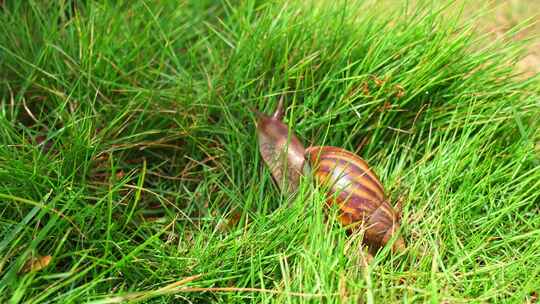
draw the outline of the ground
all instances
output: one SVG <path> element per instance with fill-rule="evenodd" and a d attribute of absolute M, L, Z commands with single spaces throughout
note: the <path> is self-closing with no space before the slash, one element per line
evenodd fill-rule
<path fill-rule="evenodd" d="M 540 278 L 540 96 L 538 40 L 527 40 L 539 33 L 539 23 L 519 21 L 537 16 L 536 1 L 496 1 L 482 8 L 476 2 L 396 1 L 385 7 L 377 1 L 168 1 L 3 1 L 0 12 L 0 132 L 0 303 L 112 303 L 125 302 L 246 303 L 412 303 L 536 303 Z M 306 175 L 294 197 L 281 194 L 258 151 L 254 109 L 270 114 L 282 96 L 286 106 L 284 121 L 305 145 L 334 145 L 352 151 L 365 159 L 381 180 L 390 203 L 403 202 L 400 234 L 406 242 L 405 252 L 393 253 L 386 246 L 369 262 L 359 232 L 351 235 L 336 221 L 338 209 L 325 207 L 325 193 Z"/>

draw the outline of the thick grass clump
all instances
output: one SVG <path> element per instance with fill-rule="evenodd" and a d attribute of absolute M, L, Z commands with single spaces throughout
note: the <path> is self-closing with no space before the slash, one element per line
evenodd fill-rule
<path fill-rule="evenodd" d="M 20 303 L 133 301 L 202 303 L 267 302 L 381 303 L 398 302 L 495 302 L 524 303 L 540 293 L 540 161 L 539 142 L 540 92 L 539 77 L 523 78 L 514 68 L 523 53 L 523 44 L 510 40 L 515 31 L 497 40 L 475 32 L 475 20 L 459 18 L 457 4 L 444 6 L 384 7 L 366 2 L 340 1 L 220 1 L 5 1 L 0 12 L 0 302 Z M 252 107 L 270 113 L 281 95 L 286 97 L 286 121 L 306 145 L 336 145 L 357 153 L 370 162 L 394 201 L 404 201 L 402 232 L 408 247 L 403 254 L 393 255 L 385 248 L 367 265 L 358 236 L 348 237 L 329 212 L 325 214 L 323 198 L 307 180 L 295 199 L 280 195 L 258 153 Z"/>

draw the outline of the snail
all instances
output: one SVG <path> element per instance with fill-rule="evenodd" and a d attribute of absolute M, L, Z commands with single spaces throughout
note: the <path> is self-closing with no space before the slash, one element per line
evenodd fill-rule
<path fill-rule="evenodd" d="M 384 246 L 393 238 L 400 226 L 400 212 L 391 205 L 386 197 L 384 189 L 378 177 L 363 159 L 353 153 L 339 147 L 325 146 L 311 146 L 306 149 L 293 132 L 289 132 L 287 126 L 281 120 L 283 116 L 283 98 L 281 98 L 275 112 L 270 116 L 255 111 L 257 118 L 257 129 L 260 152 L 264 161 L 269 168 L 274 179 L 282 191 L 295 192 L 298 188 L 301 176 L 309 172 L 313 178 L 324 190 L 327 205 L 337 204 L 339 208 L 339 222 L 352 232 L 362 228 L 364 232 L 363 241 L 372 248 L 380 248 Z M 397 237 L 392 246 L 392 252 L 402 252 L 405 248 L 405 243 L 402 237 Z"/>

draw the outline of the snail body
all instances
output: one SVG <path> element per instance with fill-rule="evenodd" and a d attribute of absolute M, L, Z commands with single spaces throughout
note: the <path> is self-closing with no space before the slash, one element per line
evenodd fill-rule
<path fill-rule="evenodd" d="M 283 99 L 280 99 L 276 110 L 271 117 L 256 111 L 257 119 L 257 130 L 259 145 L 259 150 L 264 161 L 271 172 L 274 180 L 282 191 L 287 192 L 293 192 L 297 190 L 305 162 L 304 153 L 305 149 L 303 145 L 293 132 L 290 133 L 287 126 L 281 120 L 283 116 Z"/>
<path fill-rule="evenodd" d="M 328 205 L 338 204 L 340 210 L 339 221 L 351 231 L 364 230 L 364 242 L 375 248 L 380 248 L 390 241 L 399 228 L 400 215 L 387 200 L 383 187 L 379 179 L 364 160 L 353 153 L 341 148 L 328 146 L 311 146 L 306 149 L 293 132 L 289 132 L 288 128 L 281 120 L 283 113 L 283 102 L 281 98 L 274 114 L 269 116 L 256 112 L 258 117 L 257 128 L 260 152 L 274 179 L 282 190 L 290 193 L 297 190 L 301 176 L 306 172 L 312 175 L 314 179 L 324 190 L 326 201 Z M 403 239 L 399 237 L 393 244 L 392 248 L 394 252 L 402 251 L 405 247 Z"/>

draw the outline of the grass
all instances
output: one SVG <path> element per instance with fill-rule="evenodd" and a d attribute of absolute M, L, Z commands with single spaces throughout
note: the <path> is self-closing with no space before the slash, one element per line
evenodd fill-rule
<path fill-rule="evenodd" d="M 485 302 L 532 303 L 540 290 L 540 193 L 539 74 L 525 77 L 514 66 L 524 55 L 529 42 L 512 39 L 528 22 L 496 39 L 474 31 L 479 19 L 459 17 L 457 3 L 406 5 L 388 9 L 369 2 L 249 1 L 99 1 L 5 1 L 0 12 L 0 168 L 0 301 L 10 303 L 90 302 L 115 303 L 123 301 L 207 303 L 270 302 L 378 303 L 399 302 L 481 303 Z M 306 144 L 336 145 L 358 153 L 374 167 L 393 201 L 404 200 L 402 232 L 409 248 L 401 255 L 392 255 L 386 248 L 367 266 L 357 237 L 348 237 L 332 216 L 325 216 L 322 197 L 306 179 L 297 198 L 281 197 L 258 153 L 252 106 L 270 113 L 281 95 L 287 96 L 286 121 Z"/>

